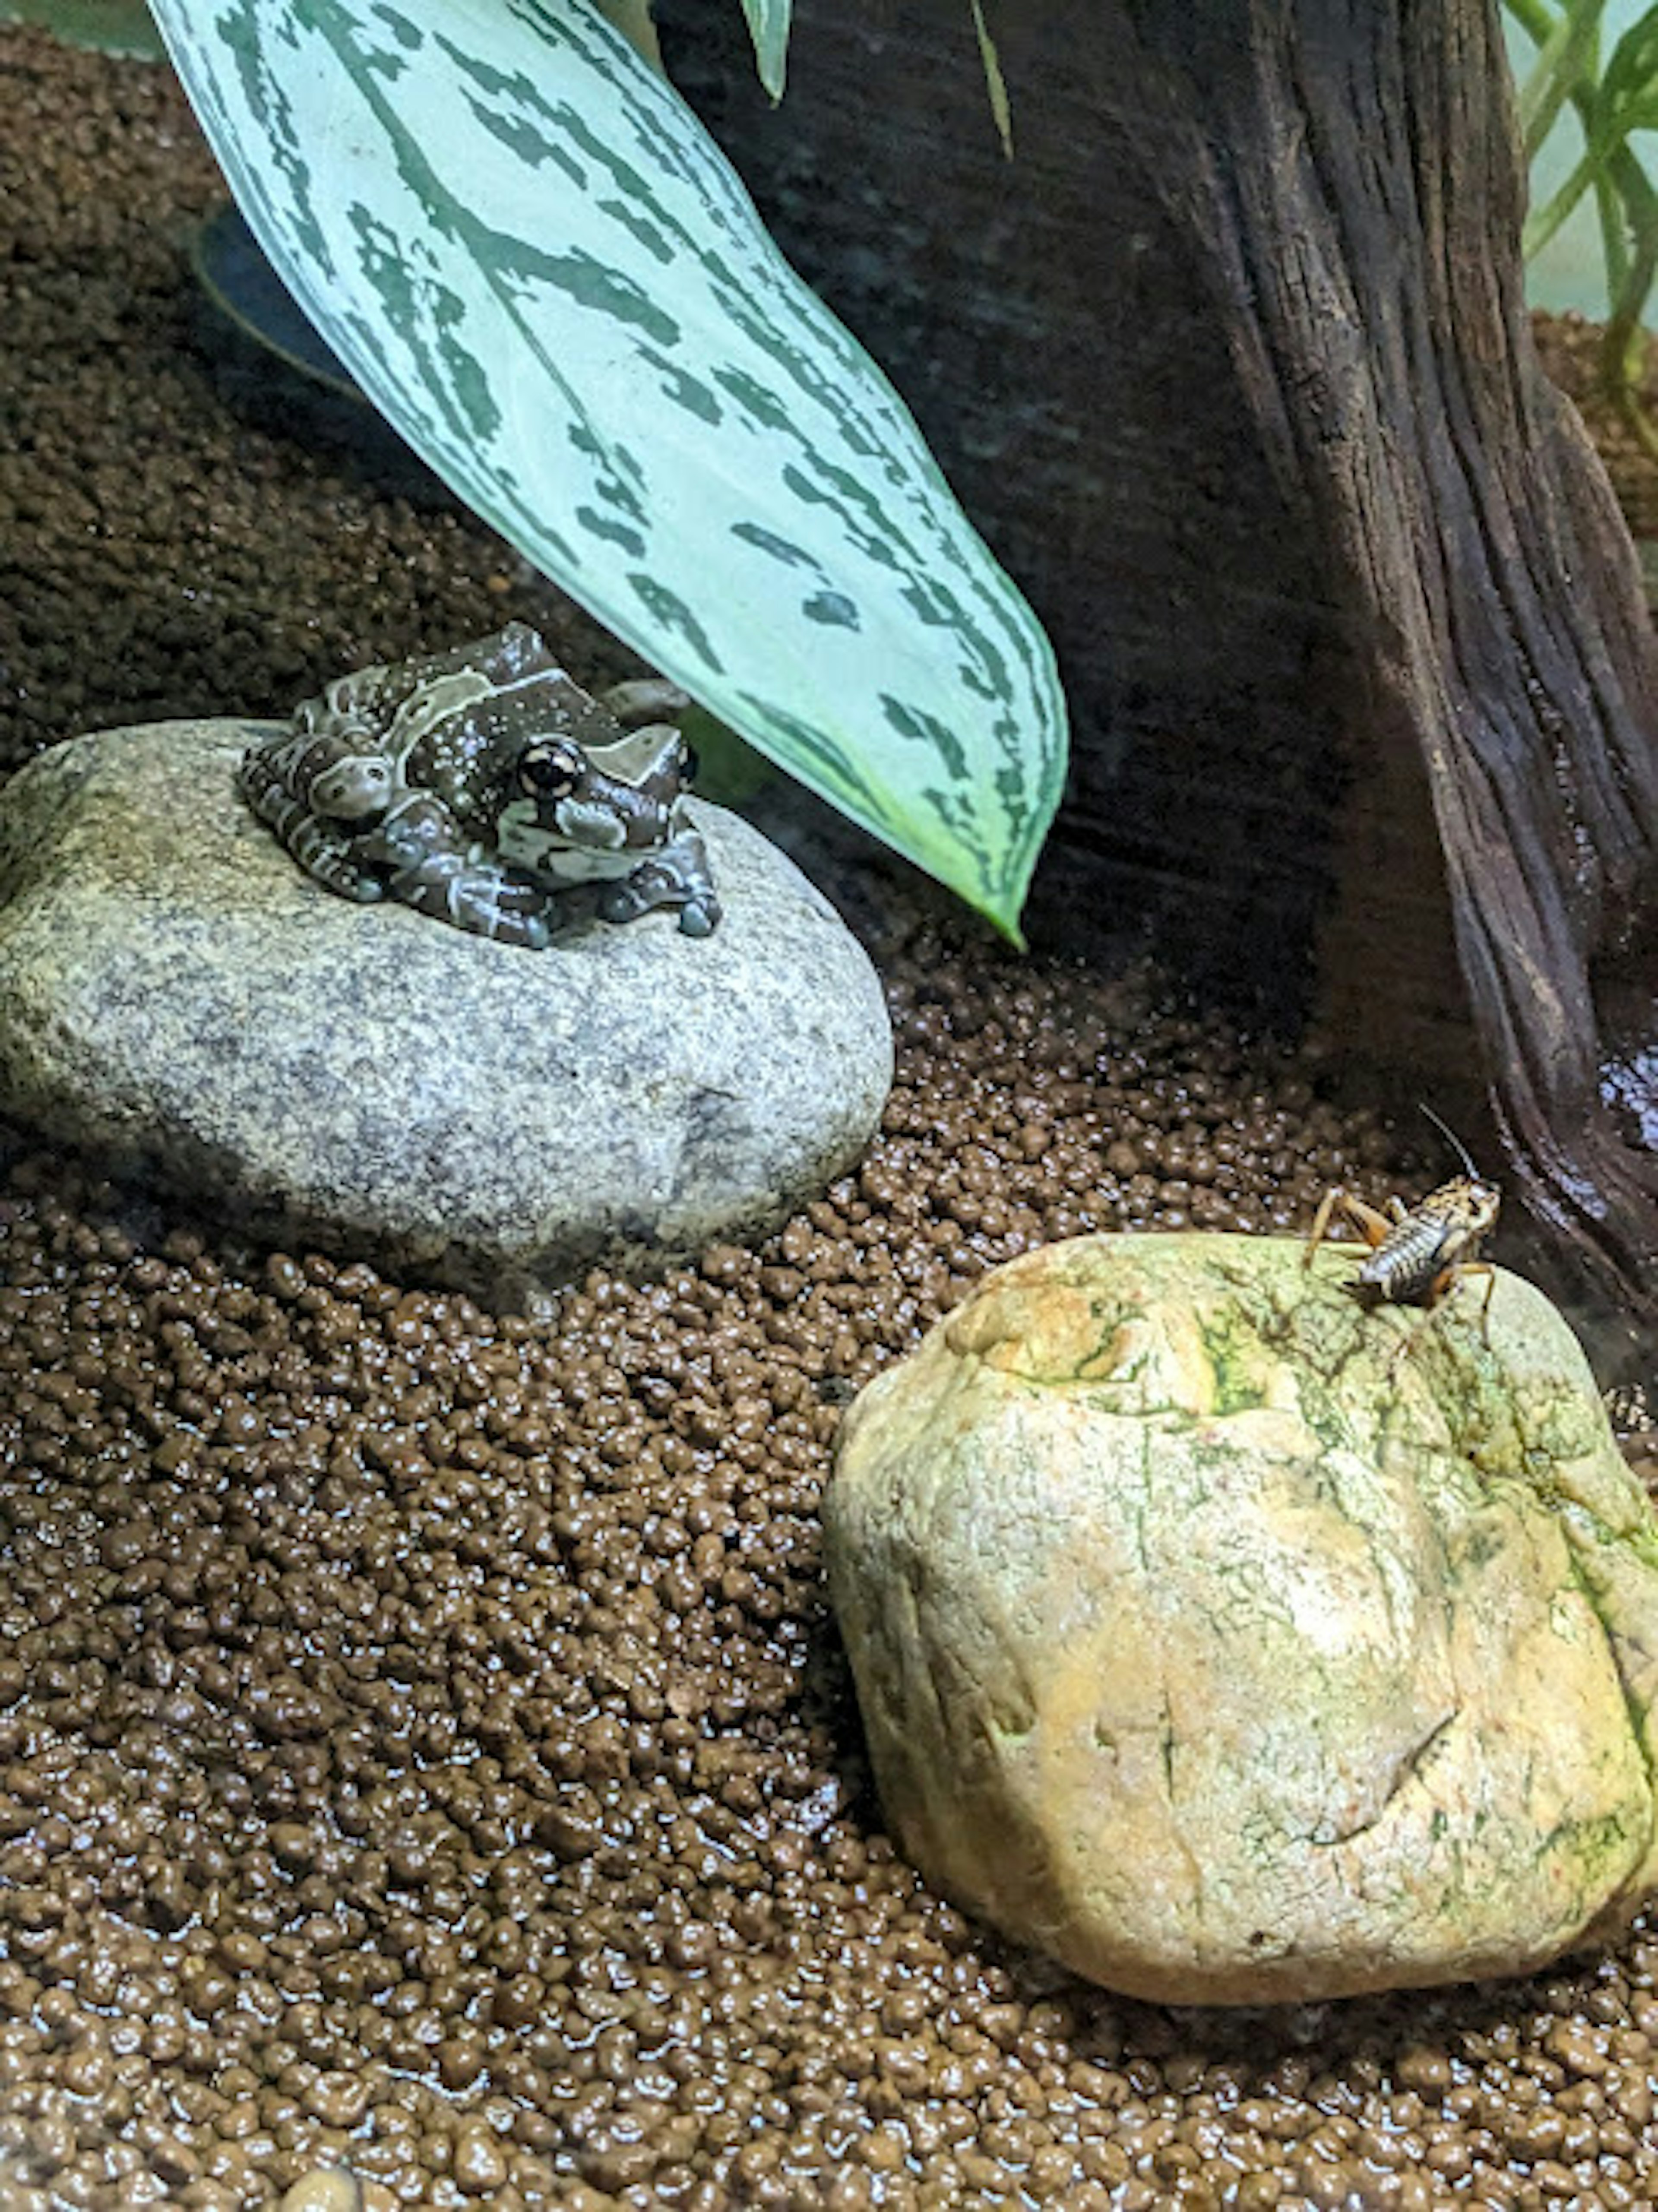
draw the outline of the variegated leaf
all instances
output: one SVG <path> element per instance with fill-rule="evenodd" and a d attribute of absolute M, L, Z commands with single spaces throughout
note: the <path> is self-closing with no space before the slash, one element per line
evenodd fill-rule
<path fill-rule="evenodd" d="M 774 100 L 780 100 L 785 90 L 787 47 L 791 24 L 792 0 L 743 0 L 744 9 L 756 51 L 757 71 L 762 86 Z"/>
<path fill-rule="evenodd" d="M 903 405 L 884 378 L 776 253 L 737 178 L 677 97 L 582 0 L 153 0 L 170 52 L 248 219 L 284 279 L 366 390 L 458 494 L 594 614 L 780 764 L 1017 934 L 1017 915 L 1063 775 L 1064 713 L 1049 647 L 1035 618 L 958 509 Z"/>

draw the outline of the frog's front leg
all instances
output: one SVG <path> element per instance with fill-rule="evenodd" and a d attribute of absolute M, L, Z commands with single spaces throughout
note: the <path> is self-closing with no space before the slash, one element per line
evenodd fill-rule
<path fill-rule="evenodd" d="M 494 861 L 479 856 L 446 805 L 430 793 L 418 793 L 397 809 L 358 847 L 362 858 L 389 870 L 391 895 L 418 910 L 449 921 L 471 933 L 538 950 L 550 942 L 554 906 L 546 894 Z"/>
<path fill-rule="evenodd" d="M 626 877 L 609 885 L 600 896 L 598 908 L 605 921 L 625 922 L 660 907 L 677 907 L 681 933 L 697 939 L 711 935 L 723 915 L 705 845 L 698 830 L 685 823 L 672 839 Z"/>

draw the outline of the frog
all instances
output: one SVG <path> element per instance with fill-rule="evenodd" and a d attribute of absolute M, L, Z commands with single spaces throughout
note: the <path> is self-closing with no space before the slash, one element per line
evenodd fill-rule
<path fill-rule="evenodd" d="M 533 627 L 514 621 L 498 632 L 451 649 L 355 670 L 298 704 L 287 725 L 244 754 L 236 777 L 240 795 L 307 873 L 331 891 L 361 903 L 392 900 L 482 937 L 537 950 L 547 946 L 564 914 L 559 895 L 593 884 L 599 916 L 623 924 L 659 909 L 675 909 L 681 933 L 706 938 L 722 918 L 706 846 L 686 807 L 696 761 L 675 722 L 660 718 L 689 702 L 664 678 L 635 678 L 595 698 L 566 672 Z"/>

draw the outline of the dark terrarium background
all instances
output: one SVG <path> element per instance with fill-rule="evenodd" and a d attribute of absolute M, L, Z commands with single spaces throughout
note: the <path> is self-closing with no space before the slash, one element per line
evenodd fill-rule
<path fill-rule="evenodd" d="M 656 1287 L 596 1275 L 531 1322 L 314 1254 L 254 1251 L 148 1191 L 110 1188 L 29 1132 L 8 1133 L 0 1226 L 0 2203 L 263 2206 L 323 2162 L 344 2159 L 391 2204 L 1214 2205 L 1638 2204 L 1654 2195 L 1658 1944 L 1644 1921 L 1617 1948 L 1529 1983 L 1246 2017 L 1164 2012 L 1055 1981 L 929 1896 L 884 1840 L 820 1584 L 816 1510 L 841 1404 L 993 1264 L 1034 1242 L 1099 1225 L 1301 1227 L 1327 1182 L 1418 1191 L 1436 1170 L 1333 1095 L 1328 1060 L 1242 1035 L 1182 945 L 1214 944 L 1181 870 L 1123 850 L 1171 929 L 1161 966 L 1052 949 L 1020 961 L 878 859 L 840 855 L 828 880 L 874 937 L 901 1041 L 899 1084 L 869 1161 L 758 1250 L 720 1249 Z M 178 93 L 159 68 L 82 56 L 15 30 L 0 33 L 0 689 L 6 764 L 83 728 L 189 713 L 276 713 L 337 669 L 527 617 L 550 630 L 584 679 L 622 672 L 606 644 L 428 486 L 416 493 L 225 374 L 199 327 L 182 243 L 220 190 Z M 1221 581 L 1172 607 L 1243 744 L 1315 823 L 1324 799 L 1289 723 L 1275 750 L 1242 704 L 1277 696 L 1227 605 Z M 1261 944 L 1305 944 L 1317 899 L 1243 863 L 1269 832 L 1240 792 L 1190 848 L 1258 902 Z M 1254 573 L 1296 668 L 1328 650 L 1272 545 L 1238 544 L 1233 592 Z M 1121 819 L 1180 825 L 1203 795 L 1137 749 Z M 1218 534 L 1230 459 L 1222 438 L 1168 508 Z M 1035 468 L 986 454 L 1023 499 Z M 1124 720 L 1151 708 L 1105 673 Z"/>
<path fill-rule="evenodd" d="M 940 6 L 803 11 L 790 103 L 768 115 L 734 29 L 704 0 L 678 0 L 665 12 L 666 55 L 743 167 L 787 249 L 895 372 L 960 488 L 1053 631 L 1074 709 L 1076 769 L 1060 839 L 1095 860 L 1090 902 L 1153 914 L 1158 941 L 1327 1021 L 1382 1083 L 1431 1094 L 1495 1153 L 1481 1095 L 1494 1107 L 1512 1182 L 1547 1231 L 1528 1255 L 1564 1293 L 1595 1285 L 1601 1358 L 1638 1371 L 1658 1218 L 1647 1137 L 1656 709 L 1651 632 L 1623 524 L 1577 421 L 1540 372 L 1524 310 L 1518 244 L 1523 181 L 1497 11 L 1478 0 L 1451 7 L 1229 6 L 1011 11 L 998 34 L 1017 106 L 1018 161 L 1000 162 L 986 119 L 977 51 Z"/>

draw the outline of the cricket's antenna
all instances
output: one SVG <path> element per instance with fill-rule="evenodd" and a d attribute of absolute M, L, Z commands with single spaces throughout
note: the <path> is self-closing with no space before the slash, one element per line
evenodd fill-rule
<path fill-rule="evenodd" d="M 1441 1133 L 1454 1150 L 1471 1181 L 1479 1182 L 1483 1180 L 1465 1146 L 1439 1115 L 1424 1102 L 1418 1102 L 1419 1109 Z"/>

